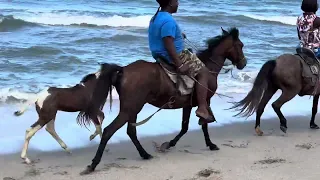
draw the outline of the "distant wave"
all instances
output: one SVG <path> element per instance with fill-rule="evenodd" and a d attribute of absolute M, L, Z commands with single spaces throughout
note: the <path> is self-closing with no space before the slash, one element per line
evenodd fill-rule
<path fill-rule="evenodd" d="M 264 16 L 254 15 L 246 14 L 248 15 L 244 15 L 244 16 L 254 19 L 262 21 L 266 21 L 279 23 L 289 25 L 296 25 L 296 23 L 297 17 L 289 16 Z"/>
<path fill-rule="evenodd" d="M 45 25 L 60 26 L 70 26 L 93 27 L 132 27 L 147 28 L 150 20 L 152 16 L 150 15 L 137 16 L 125 17 L 117 15 L 106 17 L 101 16 L 79 15 L 72 15 L 65 13 L 42 13 L 42 14 L 26 16 L 0 16 L 0 32 L 16 30 L 24 27 L 31 26 Z M 289 25 L 296 25 L 296 17 L 290 16 L 264 16 L 249 14 L 232 14 L 235 18 L 239 18 L 239 21 L 242 21 L 241 17 L 244 17 L 252 19 L 261 21 L 265 21 L 284 24 Z M 200 15 L 196 16 L 192 15 L 193 16 L 182 16 L 181 18 L 187 20 L 185 21 L 190 21 L 206 23 L 212 23 L 212 16 L 206 15 Z M 214 16 L 222 16 L 226 18 L 231 15 L 225 14 L 217 14 Z"/>
<path fill-rule="evenodd" d="M 12 16 L 4 16 L 0 15 L 0 32 L 3 32 L 16 30 L 24 27 L 31 26 L 37 26 L 37 24 L 35 23 L 25 21 L 20 19 L 16 19 Z"/>
<path fill-rule="evenodd" d="M 178 17 L 187 22 L 201 23 L 201 24 L 205 23 L 208 24 L 221 23 L 231 19 L 240 22 L 261 21 L 263 21 L 269 23 L 275 23 L 289 25 L 296 25 L 296 21 L 297 17 L 291 16 L 265 16 L 250 14 L 238 12 L 222 13 L 210 13 L 198 15 L 191 14 Z M 215 17 L 214 19 L 211 17 Z"/>
<path fill-rule="evenodd" d="M 34 56 L 41 57 L 45 56 L 56 55 L 64 52 L 60 49 L 52 47 L 46 46 L 30 46 L 32 47 L 24 48 L 6 48 L 1 51 L 0 54 L 5 56 L 8 57 L 36 57 Z"/>
<path fill-rule="evenodd" d="M 126 34 L 115 34 L 114 36 L 108 37 L 98 37 L 86 38 L 80 39 L 73 41 L 76 43 L 81 43 L 79 44 L 86 43 L 94 43 L 110 41 L 121 42 L 121 41 L 126 42 L 130 41 L 139 40 L 141 38 L 145 39 L 146 37 L 143 36 L 138 34 L 134 35 Z"/>
<path fill-rule="evenodd" d="M 108 17 L 98 17 L 86 15 L 69 15 L 65 13 L 56 14 L 50 13 L 43 13 L 38 15 L 22 16 L 23 17 L 18 16 L 12 17 L 14 16 L 0 16 L 0 30 L 5 30 L 6 28 L 10 30 L 20 28 L 25 26 L 46 25 L 54 25 L 77 26 L 98 27 L 100 26 L 105 27 L 103 26 L 116 27 L 144 27 L 142 28 L 148 27 L 148 23 L 152 16 L 147 15 L 143 16 L 139 16 L 125 17 L 116 15 Z"/>

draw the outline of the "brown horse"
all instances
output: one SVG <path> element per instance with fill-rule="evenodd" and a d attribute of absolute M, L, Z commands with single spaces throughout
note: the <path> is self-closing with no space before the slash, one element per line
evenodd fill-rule
<path fill-rule="evenodd" d="M 271 104 L 273 108 L 280 120 L 280 128 L 285 134 L 287 130 L 287 121 L 280 109 L 285 103 L 289 101 L 297 95 L 301 96 L 308 95 L 314 95 L 312 111 L 312 115 L 310 123 L 310 129 L 319 129 L 318 125 L 314 123 L 319 97 L 320 89 L 314 87 L 317 87 L 318 80 L 312 80 L 317 79 L 316 75 L 312 74 L 309 65 L 316 65 L 315 56 L 312 51 L 304 48 L 297 48 L 297 54 L 285 54 L 281 55 L 274 60 L 267 61 L 260 70 L 255 80 L 252 88 L 245 98 L 240 101 L 235 103 L 230 109 L 238 109 L 240 112 L 234 116 L 240 115 L 249 117 L 256 111 L 256 118 L 255 131 L 259 136 L 263 135 L 263 131 L 260 128 L 260 119 L 268 102 L 279 88 L 282 90 L 281 96 L 276 101 Z M 309 61 L 309 63 L 305 62 Z"/>
<path fill-rule="evenodd" d="M 60 145 L 66 152 L 71 153 L 65 143 L 61 139 L 55 131 L 54 123 L 55 121 L 57 111 L 73 112 L 77 112 L 85 109 L 89 103 L 92 93 L 97 82 L 100 72 L 96 72 L 98 73 L 89 74 L 82 79 L 80 83 L 75 86 L 68 88 L 61 88 L 51 87 L 39 93 L 36 100 L 30 100 L 25 107 L 20 110 L 13 113 L 17 116 L 22 115 L 31 104 L 35 103 L 35 107 L 38 114 L 39 118 L 26 132 L 25 142 L 22 150 L 21 157 L 27 164 L 31 163 L 30 159 L 27 157 L 27 153 L 29 142 L 36 132 L 46 125 L 46 129 L 52 136 Z M 89 125 L 91 120 L 95 125 L 96 129 L 95 133 L 90 136 L 90 140 L 94 139 L 98 134 L 102 137 L 102 132 L 101 125 L 103 121 L 104 117 L 104 113 L 100 109 L 95 117 L 91 117 L 90 119 L 77 119 L 79 125 Z"/>
<path fill-rule="evenodd" d="M 192 96 L 190 95 L 176 96 L 176 86 L 169 78 L 159 63 L 153 63 L 141 60 L 138 60 L 124 67 L 122 67 L 112 64 L 102 64 L 101 74 L 94 91 L 91 103 L 79 118 L 87 118 L 95 116 L 97 112 L 107 97 L 111 86 L 115 86 L 119 95 L 120 103 L 120 112 L 114 121 L 104 128 L 102 138 L 96 154 L 90 166 L 80 174 L 88 174 L 94 171 L 94 170 L 99 163 L 106 145 L 109 140 L 118 129 L 128 122 L 127 133 L 140 155 L 144 159 L 149 159 L 153 157 L 146 152 L 137 138 L 136 127 L 132 124 L 136 123 L 137 114 L 142 110 L 144 104 L 148 103 L 154 106 L 166 109 L 174 109 L 183 108 L 183 123 L 181 132 L 169 146 L 174 146 L 178 140 L 187 130 L 191 111 L 193 107 L 197 106 L 196 95 Z M 208 48 L 197 53 L 197 55 L 210 71 L 212 73 L 208 84 L 210 89 L 208 96 L 208 104 L 217 89 L 217 76 L 225 62 L 226 58 L 230 59 L 235 66 L 239 69 L 243 69 L 246 65 L 246 60 L 242 50 L 243 44 L 239 38 L 239 32 L 237 28 L 232 28 L 228 31 L 222 30 L 222 35 L 214 37 L 207 41 Z M 213 150 L 218 149 L 216 145 L 211 142 L 208 133 L 208 125 L 204 124 L 202 127 L 207 145 Z M 175 97 L 175 101 L 171 102 L 172 97 Z"/>

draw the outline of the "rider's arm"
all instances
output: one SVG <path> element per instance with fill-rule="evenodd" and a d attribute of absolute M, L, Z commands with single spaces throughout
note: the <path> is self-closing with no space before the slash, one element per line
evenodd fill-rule
<path fill-rule="evenodd" d="M 181 62 L 177 53 L 176 54 L 176 49 L 174 44 L 174 40 L 173 37 L 169 36 L 163 38 L 165 48 L 167 49 L 169 55 L 173 61 L 176 66 L 179 67 L 180 67 L 182 63 Z"/>
<path fill-rule="evenodd" d="M 162 26 L 161 31 L 161 36 L 163 40 L 164 44 L 165 47 L 169 55 L 173 61 L 176 66 L 179 67 L 180 67 L 182 63 L 176 51 L 175 45 L 174 44 L 174 40 L 176 32 L 176 28 L 177 28 L 175 23 L 171 22 L 167 22 Z"/>
<path fill-rule="evenodd" d="M 297 32 L 299 40 L 301 40 L 301 39 L 298 28 L 297 27 Z"/>

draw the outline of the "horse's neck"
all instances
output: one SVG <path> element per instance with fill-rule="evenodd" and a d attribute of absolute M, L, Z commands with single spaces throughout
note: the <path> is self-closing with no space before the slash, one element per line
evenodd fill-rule
<path fill-rule="evenodd" d="M 225 57 L 221 56 L 213 56 L 209 58 L 209 59 L 206 63 L 207 68 L 209 69 L 211 73 L 216 74 L 218 77 L 218 75 L 222 68 L 226 59 Z"/>
<path fill-rule="evenodd" d="M 84 86 L 85 88 L 86 89 L 90 91 L 93 91 L 96 84 L 96 80 L 97 81 L 95 78 L 94 80 L 90 80 L 84 83 L 80 83 L 80 85 Z"/>
<path fill-rule="evenodd" d="M 226 59 L 223 55 L 218 55 L 214 54 L 212 57 L 211 54 L 209 51 L 207 51 L 200 54 L 199 53 L 199 58 L 200 58 L 202 62 L 204 62 L 206 66 L 212 74 L 214 74 L 218 75 L 222 68 Z"/>

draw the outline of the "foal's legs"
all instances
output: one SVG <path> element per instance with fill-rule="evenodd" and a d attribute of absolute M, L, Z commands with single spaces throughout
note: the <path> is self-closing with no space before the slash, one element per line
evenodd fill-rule
<path fill-rule="evenodd" d="M 71 154 L 71 152 L 68 148 L 67 146 L 58 135 L 55 130 L 55 126 L 54 125 L 55 119 L 51 120 L 46 126 L 46 131 L 50 133 L 52 137 L 56 140 L 65 151 Z"/>
<path fill-rule="evenodd" d="M 93 122 L 96 128 L 96 130 L 90 137 L 90 141 L 94 139 L 97 135 L 100 135 L 100 138 L 102 138 L 102 128 L 101 128 L 104 118 L 104 113 L 101 111 L 99 111 L 97 117 L 95 117 L 99 123 L 100 124 L 96 124 L 94 120 Z"/>
<path fill-rule="evenodd" d="M 319 126 L 316 124 L 315 124 L 314 120 L 315 122 L 315 117 L 317 113 L 318 107 L 319 95 L 315 95 L 313 99 L 312 114 L 311 120 L 310 123 L 310 128 L 313 129 L 319 129 Z"/>
<path fill-rule="evenodd" d="M 170 147 L 174 147 L 176 144 L 180 139 L 188 130 L 190 116 L 192 108 L 193 107 L 185 107 L 187 108 L 183 108 L 182 125 L 181 131 L 179 133 L 175 138 L 168 143 L 169 142 L 166 142 L 161 145 L 161 149 L 162 151 L 166 149 L 169 149 Z"/>
<path fill-rule="evenodd" d="M 282 113 L 280 109 L 284 103 L 288 102 L 290 100 L 296 96 L 299 91 L 293 88 L 287 87 L 289 88 L 284 88 L 280 97 L 273 103 L 272 102 L 272 106 L 274 110 L 278 116 L 280 120 L 280 128 L 285 134 L 287 130 L 287 121 Z"/>
<path fill-rule="evenodd" d="M 31 161 L 27 156 L 27 152 L 30 139 L 33 137 L 36 132 L 42 128 L 45 124 L 39 122 L 41 122 L 40 118 L 37 122 L 30 126 L 32 127 L 28 129 L 27 128 L 26 133 L 25 140 L 21 154 L 21 158 L 26 162 L 24 163 L 30 164 L 31 162 Z"/>
<path fill-rule="evenodd" d="M 260 128 L 260 120 L 265 108 L 265 107 L 274 94 L 275 94 L 276 90 L 271 84 L 269 84 L 267 89 L 264 93 L 262 98 L 258 106 L 256 113 L 256 119 L 255 130 L 258 136 L 262 136 L 263 135 L 263 131 Z"/>
<path fill-rule="evenodd" d="M 26 130 L 25 142 L 21 154 L 21 158 L 28 164 L 32 163 L 31 162 L 28 158 L 27 156 L 27 152 L 30 139 L 34 136 L 37 131 L 38 131 L 49 122 L 52 120 L 54 121 L 57 111 L 55 108 L 47 104 L 41 104 L 41 106 L 40 107 L 37 101 L 35 104 L 35 107 L 39 117 L 38 121 L 31 125 L 31 128 Z M 50 129 L 50 124 L 49 126 L 49 131 Z"/>

